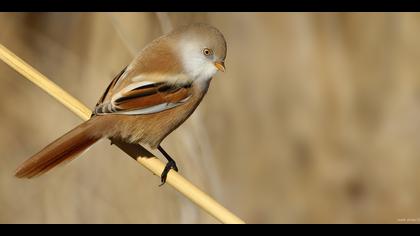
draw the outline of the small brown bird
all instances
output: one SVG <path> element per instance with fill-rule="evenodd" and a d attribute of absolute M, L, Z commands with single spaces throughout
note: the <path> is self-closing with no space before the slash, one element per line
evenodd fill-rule
<path fill-rule="evenodd" d="M 183 123 L 195 110 L 208 90 L 210 82 L 217 70 L 225 71 L 224 63 L 227 49 L 225 39 L 221 32 L 214 27 L 204 24 L 192 24 L 175 30 L 154 40 L 141 51 L 134 60 L 115 77 L 107 88 L 97 104 L 90 119 L 62 136 L 23 163 L 16 172 L 16 176 L 30 178 L 44 173 L 64 161 L 75 157 L 102 138 L 112 138 L 121 140 L 128 143 L 138 143 L 160 151 L 168 161 L 161 177 L 162 184 L 165 183 L 168 172 L 172 169 L 178 171 L 175 161 L 168 155 L 160 145 L 164 138 Z"/>

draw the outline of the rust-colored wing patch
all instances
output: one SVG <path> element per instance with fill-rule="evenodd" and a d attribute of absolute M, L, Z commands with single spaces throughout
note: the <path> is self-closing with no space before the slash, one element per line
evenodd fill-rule
<path fill-rule="evenodd" d="M 178 106 L 186 102 L 191 95 L 191 83 L 181 85 L 177 84 L 171 84 L 163 82 L 150 83 L 144 81 L 137 87 L 135 87 L 127 91 L 122 91 L 114 95 L 110 102 L 104 103 L 97 106 L 95 113 L 99 115 L 112 114 L 138 115 L 155 113 Z"/>

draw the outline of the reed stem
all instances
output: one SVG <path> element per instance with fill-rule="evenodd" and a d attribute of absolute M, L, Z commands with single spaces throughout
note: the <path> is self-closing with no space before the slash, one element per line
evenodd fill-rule
<path fill-rule="evenodd" d="M 9 50 L 0 43 L 0 59 L 19 73 L 25 78 L 32 82 L 57 100 L 74 113 L 84 120 L 88 120 L 91 114 L 91 110 L 78 100 L 72 96 L 49 79 Z M 241 224 L 246 223 L 239 218 L 198 188 L 191 183 L 178 173 L 173 171 L 170 171 L 167 178 L 167 182 L 182 194 L 218 220 L 223 223 L 236 224 Z M 115 143 L 118 147 L 132 157 L 138 162 L 159 177 L 164 169 L 165 164 L 145 149 L 139 145 L 133 146 L 120 143 Z"/>

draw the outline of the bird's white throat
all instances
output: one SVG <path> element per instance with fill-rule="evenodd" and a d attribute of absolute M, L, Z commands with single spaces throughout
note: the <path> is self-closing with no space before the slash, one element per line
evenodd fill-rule
<path fill-rule="evenodd" d="M 202 47 L 206 47 L 201 45 L 195 42 L 190 42 L 184 41 L 179 44 L 181 45 L 180 49 L 180 53 L 183 66 L 186 73 L 189 77 L 200 85 L 207 86 L 209 81 L 216 73 L 217 69 L 213 62 L 204 57 L 201 50 Z"/>

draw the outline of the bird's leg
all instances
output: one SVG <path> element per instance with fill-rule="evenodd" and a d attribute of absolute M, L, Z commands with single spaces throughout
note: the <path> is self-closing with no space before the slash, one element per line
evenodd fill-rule
<path fill-rule="evenodd" d="M 164 184 L 165 184 L 168 172 L 172 169 L 178 172 L 178 167 L 177 169 L 176 163 L 166 152 L 159 144 L 158 149 L 164 156 L 168 161 L 168 162 L 165 167 L 161 175 L 161 184 L 158 186 L 162 186 Z"/>

